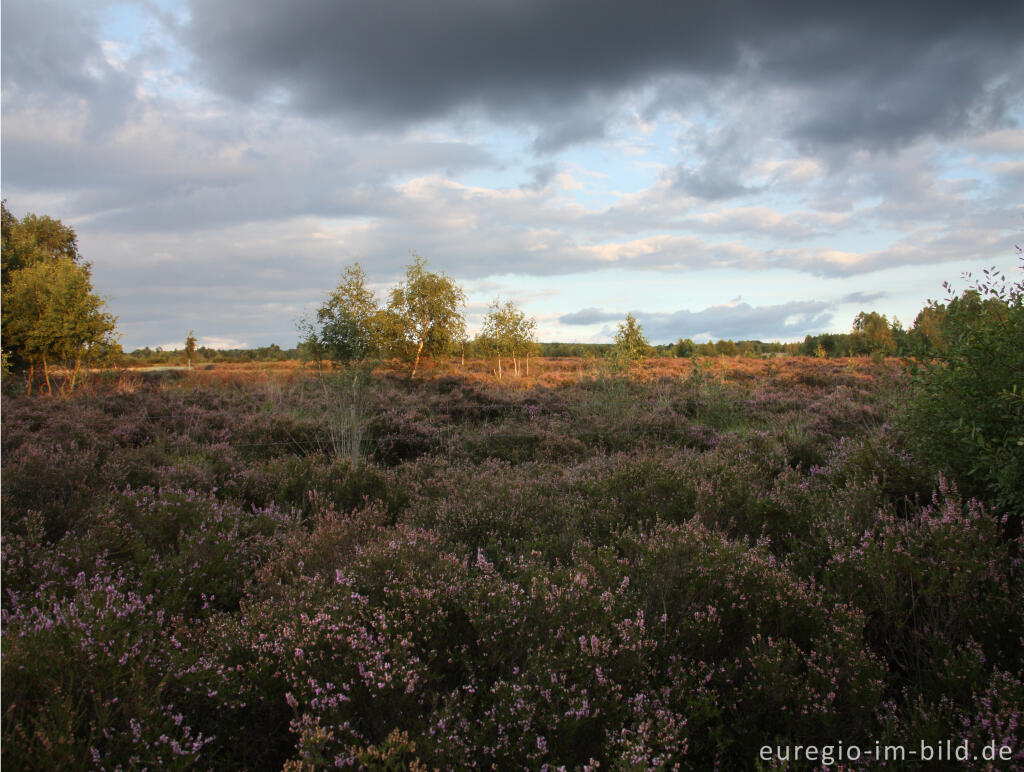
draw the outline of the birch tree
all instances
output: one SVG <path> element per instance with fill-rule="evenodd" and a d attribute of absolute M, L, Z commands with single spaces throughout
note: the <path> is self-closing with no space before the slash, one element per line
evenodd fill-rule
<path fill-rule="evenodd" d="M 497 298 L 491 305 L 480 334 L 481 341 L 486 349 L 496 356 L 498 367 L 498 378 L 502 379 L 502 357 L 512 359 L 514 373 L 520 376 L 520 361 L 525 358 L 527 362 L 531 352 L 536 345 L 535 336 L 536 321 L 517 308 L 511 300 L 501 303 Z"/>
<path fill-rule="evenodd" d="M 405 281 L 392 291 L 385 317 L 385 329 L 395 354 L 412 363 L 410 377 L 414 377 L 424 356 L 441 356 L 449 354 L 465 334 L 465 322 L 463 312 L 465 297 L 463 290 L 448 275 L 427 271 L 427 260 L 413 252 L 413 261 L 407 268 Z"/>

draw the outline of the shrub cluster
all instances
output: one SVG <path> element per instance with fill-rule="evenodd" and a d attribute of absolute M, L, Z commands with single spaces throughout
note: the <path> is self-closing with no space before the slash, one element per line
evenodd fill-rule
<path fill-rule="evenodd" d="M 342 388 L 304 379 L 211 385 L 145 383 L 128 393 L 94 392 L 69 401 L 3 398 L 3 762 L 19 769 L 322 769 L 326 768 L 757 769 L 762 745 L 905 745 L 944 741 L 1006 744 L 1024 765 L 1021 544 L 986 502 L 965 498 L 890 423 L 902 381 L 893 364 L 794 359 L 782 362 L 689 367 L 636 380 L 606 374 L 516 388 L 451 376 L 417 384 L 385 376 Z"/>
<path fill-rule="evenodd" d="M 974 495 L 985 497 L 1013 519 L 1013 530 L 1018 533 L 1024 512 L 1024 279 L 1009 283 L 1003 275 L 986 270 L 974 287 L 958 295 L 946 284 L 949 296 L 945 304 L 932 303 L 926 310 L 939 319 L 940 343 L 931 357 L 920 362 L 913 372 L 911 399 L 902 421 L 919 454 L 949 470 Z"/>

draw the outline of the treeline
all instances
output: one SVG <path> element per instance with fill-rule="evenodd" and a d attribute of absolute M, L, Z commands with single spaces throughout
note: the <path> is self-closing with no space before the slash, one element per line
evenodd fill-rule
<path fill-rule="evenodd" d="M 855 319 L 851 333 L 827 333 L 806 336 L 797 353 L 820 358 L 830 358 L 856 356 L 901 356 L 931 352 L 934 346 L 936 325 L 935 309 L 929 306 L 919 314 L 913 328 L 905 330 L 897 318 L 890 322 L 887 317 L 876 312 L 861 312 Z"/>
<path fill-rule="evenodd" d="M 930 359 L 942 354 L 949 349 L 951 330 L 986 316 L 1002 317 L 1006 315 L 1007 302 L 1004 298 L 987 296 L 973 287 L 958 296 L 952 294 L 947 303 L 931 302 L 918 313 L 911 328 L 906 330 L 897 318 L 889 321 L 887 317 L 876 312 L 861 312 L 855 319 L 851 333 L 828 333 L 807 336 L 794 353 L 822 358 L 857 356 L 907 356 Z"/>
<path fill-rule="evenodd" d="M 451 277 L 428 270 L 426 261 L 414 253 L 404 281 L 391 289 L 383 305 L 367 287 L 366 275 L 358 264 L 346 268 L 338 285 L 312 317 L 299 321 L 299 343 L 286 350 L 276 344 L 250 349 L 215 349 L 200 346 L 191 332 L 183 349 L 140 348 L 125 355 L 116 341 L 116 318 L 105 312 L 105 301 L 92 290 L 90 266 L 80 258 L 75 231 L 58 220 L 32 214 L 16 219 L 3 204 L 3 371 L 25 371 L 29 390 L 36 376 L 41 376 L 47 391 L 73 392 L 80 371 L 95 366 L 176 365 L 285 361 L 357 363 L 392 358 L 408 363 L 414 376 L 423 358 L 458 356 L 496 360 L 496 372 L 528 373 L 531 356 L 611 358 L 621 365 L 647 357 L 803 355 L 824 358 L 855 356 L 909 356 L 926 359 L 942 355 L 949 343 L 949 321 L 1004 315 L 1006 299 L 989 297 L 974 288 L 944 303 L 931 302 L 921 310 L 910 329 L 874 311 L 857 314 L 850 332 L 807 335 L 803 342 L 789 343 L 723 339 L 699 343 L 684 337 L 671 344 L 650 345 L 636 319 L 629 315 L 611 344 L 542 342 L 536 340 L 536 321 L 509 301 L 494 300 L 478 333 L 470 339 L 465 325 L 465 293 Z"/>
<path fill-rule="evenodd" d="M 772 342 L 723 340 L 701 343 L 681 339 L 675 343 L 654 345 L 650 346 L 649 356 L 664 358 L 699 356 L 729 356 L 762 357 L 776 354 L 799 355 L 804 353 L 805 344 Z M 312 353 L 308 345 L 299 344 L 291 348 L 283 348 L 276 344 L 252 348 L 218 349 L 201 346 L 196 348 L 192 364 L 269 362 L 311 360 Z M 615 355 L 616 343 L 538 342 L 531 354 L 535 357 L 604 359 Z M 187 350 L 143 347 L 119 355 L 112 363 L 127 366 L 185 365 L 187 357 Z M 474 359 L 486 359 L 492 356 L 492 348 L 481 339 L 469 339 L 453 355 Z"/>
<path fill-rule="evenodd" d="M 251 348 L 217 349 L 201 346 L 196 348 L 192 357 L 192 364 L 203 363 L 238 363 L 288 361 L 300 358 L 299 348 L 282 349 L 277 343 L 266 346 Z M 185 365 L 189 355 L 186 349 L 169 349 L 145 347 L 133 350 L 118 357 L 118 363 L 123 366 L 140 365 Z"/>
<path fill-rule="evenodd" d="M 802 342 L 785 343 L 773 341 L 723 339 L 698 343 L 689 338 L 679 339 L 674 343 L 650 345 L 645 354 L 655 357 L 729 356 L 756 357 L 787 355 L 832 358 L 855 356 L 907 356 L 932 357 L 946 349 L 948 334 L 944 330 L 948 314 L 980 314 L 995 303 L 991 298 L 984 300 L 976 290 L 969 290 L 947 303 L 933 303 L 919 312 L 912 327 L 906 330 L 897 318 L 890 322 L 886 316 L 875 312 L 861 312 L 856 318 L 851 332 L 807 335 Z M 216 349 L 198 346 L 193 361 L 207 363 L 270 362 L 313 358 L 314 352 L 308 339 L 292 348 L 282 348 L 276 344 L 248 349 Z M 543 357 L 609 358 L 616 353 L 616 343 L 552 342 L 531 342 L 530 356 Z M 123 364 L 184 364 L 186 357 L 185 349 L 168 350 L 145 347 L 122 355 L 120 359 Z M 452 353 L 470 358 L 489 358 L 494 355 L 494 338 L 482 335 L 461 341 Z"/>
<path fill-rule="evenodd" d="M 666 358 L 698 356 L 737 356 L 760 357 L 775 354 L 799 355 L 804 352 L 805 344 L 752 341 L 721 340 L 716 342 L 698 343 L 681 339 L 675 343 L 651 345 L 649 356 Z M 310 348 L 301 344 L 291 348 L 283 348 L 275 343 L 265 346 L 252 348 L 218 349 L 200 346 L 196 349 L 192 364 L 267 362 L 310 359 Z M 611 343 L 539 342 L 531 355 L 538 357 L 608 358 L 615 353 L 616 345 Z M 123 365 L 185 365 L 187 350 L 142 347 L 120 355 L 116 360 Z M 455 353 L 473 359 L 482 359 L 491 357 L 491 349 L 479 339 L 470 339 Z"/>

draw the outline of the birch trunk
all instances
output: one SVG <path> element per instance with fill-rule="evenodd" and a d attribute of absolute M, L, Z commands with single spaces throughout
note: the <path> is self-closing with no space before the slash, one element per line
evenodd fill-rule
<path fill-rule="evenodd" d="M 71 396 L 73 393 L 77 379 L 81 366 L 81 356 L 75 358 L 74 368 L 71 372 L 70 380 L 67 391 L 67 396 Z"/>
<path fill-rule="evenodd" d="M 425 338 L 418 343 L 412 371 L 410 378 L 415 377 L 416 372 L 420 361 L 421 353 L 423 349 L 425 342 Z"/>

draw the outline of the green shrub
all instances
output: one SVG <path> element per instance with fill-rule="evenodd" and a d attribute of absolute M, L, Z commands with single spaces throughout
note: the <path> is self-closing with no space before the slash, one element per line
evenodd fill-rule
<path fill-rule="evenodd" d="M 1024 281 L 1009 283 L 994 271 L 985 271 L 984 278 L 959 296 L 945 285 L 950 294 L 948 304 L 930 306 L 942 317 L 942 329 L 946 344 L 931 360 L 917 363 L 912 372 L 912 395 L 902 422 L 911 444 L 920 455 L 949 471 L 966 495 L 981 497 L 1006 514 L 1012 514 L 1018 522 L 1024 507 Z"/>

